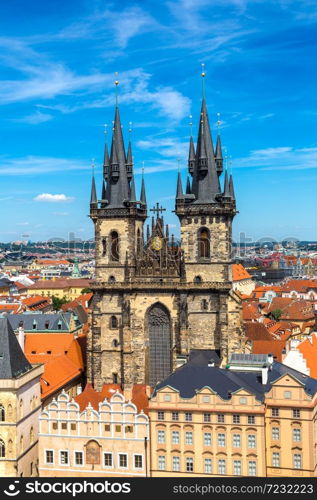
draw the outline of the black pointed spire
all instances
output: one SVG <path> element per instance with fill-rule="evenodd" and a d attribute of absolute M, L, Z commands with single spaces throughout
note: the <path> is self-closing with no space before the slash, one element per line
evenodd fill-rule
<path fill-rule="evenodd" d="M 1 354 L 0 359 L 0 379 L 16 379 L 32 369 L 32 365 L 28 362 L 16 337 L 8 318 L 0 318 L 0 350 Z"/>
<path fill-rule="evenodd" d="M 177 182 L 177 186 L 176 199 L 180 199 L 184 198 L 182 186 L 182 183 L 180 171 L 178 173 Z"/>
<path fill-rule="evenodd" d="M 235 201 L 235 196 L 233 180 L 232 174 L 230 174 L 229 185 L 229 189 L 230 195 L 233 201 Z"/>
<path fill-rule="evenodd" d="M 150 228 L 148 223 L 147 226 L 147 231 L 146 229 L 147 233 L 146 232 L 147 235 L 147 242 L 149 242 L 150 238 Z"/>
<path fill-rule="evenodd" d="M 123 207 L 129 199 L 129 185 L 127 173 L 126 160 L 120 117 L 118 106 L 116 106 L 113 130 L 111 150 L 109 164 L 110 162 L 109 174 L 108 174 L 106 191 L 108 203 L 107 207 Z"/>
<path fill-rule="evenodd" d="M 226 169 L 225 173 L 224 190 L 223 194 L 224 198 L 231 198 L 231 195 L 229 185 L 228 173 Z"/>
<path fill-rule="evenodd" d="M 186 194 L 191 194 L 191 188 L 190 179 L 188 175 L 187 177 L 186 192 Z"/>
<path fill-rule="evenodd" d="M 193 175 L 195 167 L 195 149 L 193 139 L 191 135 L 190 140 L 189 149 L 188 162 L 188 166 L 189 172 L 192 176 Z"/>
<path fill-rule="evenodd" d="M 193 177 L 192 192 L 195 196 L 196 199 L 194 203 L 216 203 L 216 198 L 221 192 L 219 180 L 217 173 L 209 122 L 205 98 L 203 98 L 200 117 L 200 123 L 197 143 L 195 169 Z"/>
<path fill-rule="evenodd" d="M 94 173 L 92 177 L 91 193 L 90 204 L 93 205 L 93 204 L 95 205 L 97 204 L 97 200 L 96 187 Z"/>
<path fill-rule="evenodd" d="M 136 192 L 135 187 L 134 176 L 132 176 L 131 184 L 130 195 L 130 202 L 134 202 L 138 201 L 136 199 Z"/>
<path fill-rule="evenodd" d="M 128 148 L 126 164 L 128 181 L 130 182 L 132 178 L 133 174 L 133 163 L 132 152 L 131 141 L 129 141 Z"/>
<path fill-rule="evenodd" d="M 220 176 L 223 170 L 223 163 L 222 150 L 220 134 L 218 134 L 216 146 L 216 150 L 215 157 L 217 172 Z"/>
<path fill-rule="evenodd" d="M 147 204 L 146 197 L 145 185 L 144 178 L 144 174 L 142 171 L 142 178 L 141 189 L 140 200 L 143 205 L 145 205 Z"/>
<path fill-rule="evenodd" d="M 105 143 L 104 154 L 103 171 L 103 175 L 105 180 L 107 181 L 109 173 L 110 162 L 109 157 L 107 143 Z"/>

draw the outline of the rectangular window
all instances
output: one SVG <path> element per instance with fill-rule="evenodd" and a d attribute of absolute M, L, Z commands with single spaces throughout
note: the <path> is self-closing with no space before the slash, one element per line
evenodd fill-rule
<path fill-rule="evenodd" d="M 271 413 L 273 417 L 278 417 L 279 415 L 279 408 L 274 407 L 271 409 Z"/>
<path fill-rule="evenodd" d="M 241 461 L 239 460 L 234 460 L 233 467 L 233 471 L 234 475 L 241 475 Z"/>
<path fill-rule="evenodd" d="M 163 455 L 159 456 L 158 457 L 158 469 L 161 470 L 165 470 L 166 466 L 165 456 L 161 456 Z"/>
<path fill-rule="evenodd" d="M 248 475 L 251 476 L 255 476 L 257 475 L 256 466 L 256 461 L 249 461 L 248 464 Z"/>
<path fill-rule="evenodd" d="M 255 424 L 255 416 L 253 415 L 248 415 L 248 424 Z"/>
<path fill-rule="evenodd" d="M 218 446 L 221 447 L 225 447 L 225 434 L 223 433 L 219 433 L 217 437 L 218 437 Z"/>
<path fill-rule="evenodd" d="M 256 448 L 256 435 L 252 434 L 248 435 L 248 448 Z"/>
<path fill-rule="evenodd" d="M 193 472 L 194 468 L 194 464 L 193 459 L 192 457 L 186 457 L 186 471 L 189 472 Z"/>
<path fill-rule="evenodd" d="M 104 453 L 104 466 L 107 467 L 112 467 L 113 464 L 112 453 Z"/>
<path fill-rule="evenodd" d="M 127 454 L 119 454 L 119 467 L 122 468 L 127 468 Z"/>
<path fill-rule="evenodd" d="M 68 451 L 60 451 L 60 464 L 63 465 L 68 465 L 69 463 L 69 456 Z"/>
<path fill-rule="evenodd" d="M 172 412 L 172 420 L 174 421 L 178 421 L 179 419 L 179 412 Z"/>
<path fill-rule="evenodd" d="M 280 453 L 278 452 L 273 452 L 272 455 L 272 466 L 275 467 L 280 467 Z"/>
<path fill-rule="evenodd" d="M 272 440 L 279 440 L 280 438 L 280 431 L 279 427 L 272 427 Z"/>
<path fill-rule="evenodd" d="M 224 414 L 218 414 L 217 417 L 217 422 L 219 423 L 223 423 L 225 422 L 225 418 Z"/>
<path fill-rule="evenodd" d="M 178 456 L 173 456 L 172 459 L 172 467 L 173 471 L 180 471 L 180 457 Z"/>
<path fill-rule="evenodd" d="M 225 459 L 221 459 L 219 460 L 218 461 L 218 474 L 225 475 L 226 473 L 226 463 Z"/>
<path fill-rule="evenodd" d="M 158 430 L 158 435 L 157 439 L 158 443 L 163 444 L 161 443 L 165 443 L 165 431 L 163 430 Z"/>
<path fill-rule="evenodd" d="M 204 435 L 204 445 L 207 446 L 211 446 L 211 433 L 209 432 L 205 432 Z"/>
<path fill-rule="evenodd" d="M 78 465 L 83 465 L 83 452 L 75 452 L 75 464 Z"/>
<path fill-rule="evenodd" d="M 110 425 L 109 424 L 105 424 L 104 428 L 105 432 L 110 432 Z"/>
<path fill-rule="evenodd" d="M 293 429 L 293 441 L 298 442 L 302 441 L 301 440 L 301 429 L 297 428 L 295 429 Z"/>
<path fill-rule="evenodd" d="M 185 444 L 188 445 L 192 445 L 193 443 L 193 433 L 191 432 L 185 432 Z"/>
<path fill-rule="evenodd" d="M 57 422 L 53 422 L 52 425 L 53 430 L 57 430 L 58 428 L 58 423 Z"/>
<path fill-rule="evenodd" d="M 71 423 L 71 429 L 72 431 L 76 431 L 77 428 L 76 423 Z"/>
<path fill-rule="evenodd" d="M 205 458 L 204 461 L 204 472 L 208 474 L 211 474 L 212 472 L 212 460 L 209 458 Z"/>
<path fill-rule="evenodd" d="M 46 464 L 53 464 L 54 462 L 54 454 L 53 450 L 46 450 L 45 455 L 45 460 Z"/>
<path fill-rule="evenodd" d="M 293 418 L 300 418 L 300 409 L 293 409 Z"/>
<path fill-rule="evenodd" d="M 293 459 L 294 468 L 297 469 L 301 469 L 302 467 L 302 458 L 301 454 L 294 454 Z"/>
<path fill-rule="evenodd" d="M 191 423 L 192 419 L 192 413 L 190 412 L 186 412 L 185 415 L 185 421 L 189 422 L 190 421 Z"/>
<path fill-rule="evenodd" d="M 163 411 L 158 411 L 157 416 L 158 420 L 162 420 L 160 421 L 164 420 L 165 416 Z"/>
<path fill-rule="evenodd" d="M 241 445 L 241 435 L 239 434 L 233 434 L 233 447 L 238 447 L 238 449 Z"/>
<path fill-rule="evenodd" d="M 239 424 L 240 422 L 240 415 L 236 414 L 234 414 L 233 417 L 233 423 L 235 424 Z"/>
<path fill-rule="evenodd" d="M 211 414 L 209 413 L 204 413 L 204 422 L 206 423 L 211 422 Z"/>
<path fill-rule="evenodd" d="M 172 444 L 179 444 L 180 440 L 179 435 L 179 431 L 172 431 Z"/>
<path fill-rule="evenodd" d="M 141 455 L 134 455 L 134 468 L 138 469 L 142 469 L 143 465 L 143 456 Z"/>
<path fill-rule="evenodd" d="M 67 423 L 66 422 L 62 422 L 61 425 L 61 429 L 63 430 L 67 430 Z"/>
<path fill-rule="evenodd" d="M 121 425 L 115 425 L 115 432 L 119 432 L 117 433 L 121 432 Z"/>
<path fill-rule="evenodd" d="M 133 433 L 133 426 L 129 425 L 125 426 L 125 433 Z"/>

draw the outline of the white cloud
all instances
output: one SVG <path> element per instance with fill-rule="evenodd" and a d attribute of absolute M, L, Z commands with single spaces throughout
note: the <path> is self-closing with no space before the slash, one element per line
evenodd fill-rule
<path fill-rule="evenodd" d="M 91 170 L 91 167 L 88 162 L 86 163 L 81 160 L 49 157 L 31 156 L 32 155 L 24 157 L 11 159 L 0 158 L 0 175 L 33 175 L 35 174 L 44 175 L 60 171 L 66 172 L 67 171 Z"/>
<path fill-rule="evenodd" d="M 29 224 L 29 222 L 20 222 L 22 223 L 18 223 L 15 225 L 22 226 L 28 226 Z"/>
<path fill-rule="evenodd" d="M 239 167 L 252 167 L 259 168 L 262 170 L 301 170 L 317 168 L 317 147 L 299 148 L 295 148 L 287 146 L 283 146 L 281 147 L 273 147 L 251 151 L 249 156 L 237 159 L 233 161 L 233 165 Z"/>
<path fill-rule="evenodd" d="M 63 216 L 61 217 L 65 216 L 67 216 L 70 214 L 66 212 L 53 212 L 52 215 L 57 216 Z"/>
<path fill-rule="evenodd" d="M 28 115 L 22 118 L 18 119 L 15 120 L 15 121 L 28 124 L 35 125 L 46 122 L 52 119 L 53 115 L 48 114 L 40 112 L 41 111 L 36 111 L 34 114 Z"/>
<path fill-rule="evenodd" d="M 57 194 L 44 193 L 37 195 L 34 199 L 34 201 L 43 202 L 51 202 L 56 203 L 72 201 L 74 197 L 69 197 L 64 194 Z"/>

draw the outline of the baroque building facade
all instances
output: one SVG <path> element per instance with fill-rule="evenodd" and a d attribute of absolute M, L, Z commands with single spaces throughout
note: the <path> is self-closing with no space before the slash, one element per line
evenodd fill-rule
<path fill-rule="evenodd" d="M 187 186 L 184 191 L 180 172 L 178 173 L 175 203 L 175 210 L 180 222 L 180 244 L 176 244 L 162 216 L 164 209 L 157 204 L 152 210 L 154 217 L 145 229 L 145 222 L 148 216 L 145 184 L 143 176 L 140 197 L 136 197 L 131 142 L 125 152 L 118 104 L 116 107 L 110 156 L 105 145 L 101 200 L 98 200 L 94 175 L 92 180 L 90 214 L 95 227 L 96 259 L 95 280 L 91 286 L 93 290 L 91 325 L 87 351 L 87 379 L 98 391 L 106 383 L 119 383 L 125 386 L 142 383 L 153 386 L 172 372 L 188 355 L 192 349 L 214 349 L 219 351 L 224 365 L 232 352 L 243 349 L 244 338 L 240 324 L 240 299 L 232 289 L 232 262 L 231 258 L 232 222 L 237 211 L 232 176 L 225 170 L 222 189 L 223 160 L 221 142 L 219 133 L 214 147 L 210 128 L 206 102 L 203 97 L 196 148 L 191 136 L 189 147 Z"/>

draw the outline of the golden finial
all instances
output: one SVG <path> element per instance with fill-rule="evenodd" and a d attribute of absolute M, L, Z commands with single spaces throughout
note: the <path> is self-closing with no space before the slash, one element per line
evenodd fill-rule
<path fill-rule="evenodd" d="M 114 83 L 115 83 L 116 89 L 116 108 L 118 105 L 118 88 L 119 82 L 117 78 L 118 76 L 118 72 L 115 72 L 116 79 Z"/>
<path fill-rule="evenodd" d="M 190 136 L 192 136 L 192 125 L 193 127 L 192 119 L 192 115 L 189 115 L 190 123 L 189 121 L 190 131 Z"/>
<path fill-rule="evenodd" d="M 130 120 L 129 125 L 129 129 L 128 130 L 129 134 L 129 138 L 131 139 L 132 129 L 132 123 Z"/>
<path fill-rule="evenodd" d="M 220 118 L 220 114 L 218 111 L 217 115 L 217 119 L 218 117 L 217 121 L 218 135 L 220 135 L 220 127 L 221 123 Z"/>
<path fill-rule="evenodd" d="M 144 167 L 145 163 L 146 162 L 142 161 L 142 178 L 144 175 L 145 168 Z"/>
<path fill-rule="evenodd" d="M 202 80 L 202 97 L 204 100 L 205 96 L 205 89 L 204 78 L 206 74 L 205 71 L 205 64 L 203 63 L 201 64 L 202 70 L 201 74 Z"/>
<path fill-rule="evenodd" d="M 177 155 L 178 168 L 178 172 L 180 172 L 180 152 L 178 152 Z"/>
<path fill-rule="evenodd" d="M 92 174 L 94 177 L 95 165 L 95 158 L 92 158 L 91 160 Z"/>

